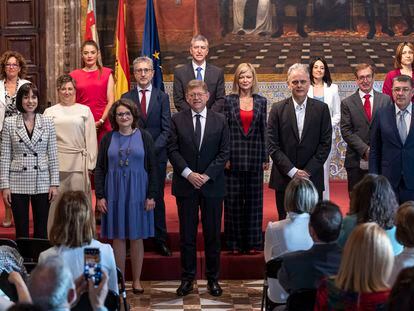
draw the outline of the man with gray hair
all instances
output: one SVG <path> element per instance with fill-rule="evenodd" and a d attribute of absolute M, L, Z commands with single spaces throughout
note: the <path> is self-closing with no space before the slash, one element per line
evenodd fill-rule
<path fill-rule="evenodd" d="M 287 84 L 292 96 L 274 104 L 269 114 L 268 123 L 268 143 L 269 153 L 273 161 L 272 169 L 269 183 L 269 187 L 276 190 L 276 202 L 279 220 L 285 218 L 284 200 L 285 190 L 290 180 L 294 178 L 308 178 L 314 183 L 320 198 L 324 189 L 323 165 L 329 154 L 331 147 L 332 129 L 329 108 L 325 103 L 306 97 L 310 86 L 310 80 L 307 66 L 297 63 L 289 67 Z"/>
<path fill-rule="evenodd" d="M 78 286 L 75 287 L 72 275 L 69 269 L 59 257 L 50 257 L 44 262 L 37 265 L 30 275 L 29 287 L 29 291 L 32 297 L 33 302 L 47 310 L 57 310 L 61 311 L 70 310 L 71 306 L 77 299 L 77 292 L 82 292 L 86 287 L 86 282 L 83 275 L 76 280 Z M 95 288 L 92 281 L 88 279 L 88 284 L 89 300 L 94 311 L 103 311 L 107 310 L 104 303 L 108 290 L 106 273 L 104 271 L 101 282 L 97 288 Z"/>
<path fill-rule="evenodd" d="M 164 256 L 171 256 L 171 253 L 166 243 L 167 239 L 167 233 L 165 215 L 164 188 L 165 184 L 167 160 L 167 155 L 166 146 L 169 134 L 171 120 L 170 105 L 168 95 L 159 89 L 152 86 L 152 79 L 154 75 L 153 63 L 152 59 L 144 56 L 135 59 L 133 63 L 134 76 L 137 83 L 136 87 L 130 91 L 122 95 L 122 98 L 126 98 L 131 100 L 136 103 L 139 113 L 139 127 L 148 131 L 154 140 L 155 150 L 157 158 L 158 168 L 158 195 L 155 199 L 156 207 L 154 211 L 155 239 L 155 244 L 158 252 Z"/>

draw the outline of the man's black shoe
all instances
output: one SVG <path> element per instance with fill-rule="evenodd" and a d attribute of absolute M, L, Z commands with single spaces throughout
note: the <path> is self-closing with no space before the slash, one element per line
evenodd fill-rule
<path fill-rule="evenodd" d="M 207 289 L 210 294 L 210 295 L 215 296 L 221 296 L 223 291 L 218 282 L 219 281 L 213 280 L 209 280 L 207 284 Z"/>
<path fill-rule="evenodd" d="M 283 34 L 283 30 L 279 30 L 275 32 L 270 36 L 273 38 L 278 38 L 282 36 Z"/>
<path fill-rule="evenodd" d="M 308 35 L 304 29 L 297 29 L 297 33 L 303 38 L 309 37 L 308 36 Z"/>
<path fill-rule="evenodd" d="M 405 37 L 406 36 L 412 33 L 413 31 L 414 33 L 414 29 L 413 27 L 409 27 L 402 33 Z"/>
<path fill-rule="evenodd" d="M 172 256 L 172 254 L 170 250 L 165 243 L 161 242 L 162 243 L 155 243 L 157 244 L 156 247 L 157 251 L 160 255 L 168 257 Z"/>
<path fill-rule="evenodd" d="M 193 281 L 183 280 L 185 281 L 181 281 L 181 283 L 177 290 L 176 291 L 177 296 L 184 296 L 188 295 L 192 290 L 193 292 Z"/>
<path fill-rule="evenodd" d="M 376 33 L 376 29 L 374 28 L 375 29 L 370 29 L 369 33 L 367 35 L 367 39 L 373 39 Z"/>
<path fill-rule="evenodd" d="M 390 36 L 391 37 L 395 36 L 395 35 L 394 31 L 387 27 L 386 28 L 382 28 L 382 32 Z"/>

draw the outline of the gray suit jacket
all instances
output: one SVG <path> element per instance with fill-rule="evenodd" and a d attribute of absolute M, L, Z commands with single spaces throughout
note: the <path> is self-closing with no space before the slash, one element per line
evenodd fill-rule
<path fill-rule="evenodd" d="M 376 116 L 378 109 L 387 105 L 392 105 L 391 98 L 387 95 L 374 91 L 374 97 L 372 118 L 371 123 L 367 119 L 361 99 L 357 90 L 354 94 L 344 99 L 341 104 L 341 133 L 344 140 L 347 144 L 346 154 L 344 166 L 347 168 L 359 167 L 360 161 L 370 144 L 370 127 Z"/>

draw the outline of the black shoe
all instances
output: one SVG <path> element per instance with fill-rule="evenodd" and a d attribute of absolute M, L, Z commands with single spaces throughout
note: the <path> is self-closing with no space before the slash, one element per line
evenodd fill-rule
<path fill-rule="evenodd" d="M 372 27 L 367 35 L 367 39 L 373 39 L 376 33 L 376 29 L 374 27 L 372 30 Z"/>
<path fill-rule="evenodd" d="M 390 36 L 391 37 L 393 37 L 395 35 L 394 31 L 387 27 L 386 28 L 382 28 L 382 32 Z"/>
<path fill-rule="evenodd" d="M 209 280 L 207 284 L 207 289 L 210 295 L 215 296 L 221 296 L 223 291 L 218 282 L 219 281 L 213 280 Z"/>
<path fill-rule="evenodd" d="M 176 291 L 177 296 L 185 296 L 189 294 L 189 293 L 193 291 L 193 281 L 183 280 L 180 285 Z"/>
<path fill-rule="evenodd" d="M 237 35 L 244 35 L 247 33 L 243 30 L 239 30 L 237 33 Z"/>
<path fill-rule="evenodd" d="M 405 37 L 406 36 L 412 33 L 413 31 L 414 33 L 414 29 L 413 27 L 409 27 L 402 33 Z"/>
<path fill-rule="evenodd" d="M 172 254 L 170 250 L 164 242 L 155 243 L 157 244 L 157 246 L 156 248 L 158 253 L 163 256 L 168 257 L 172 256 Z"/>
<path fill-rule="evenodd" d="M 279 30 L 275 32 L 270 36 L 273 38 L 278 38 L 282 36 L 283 34 L 283 30 Z"/>
<path fill-rule="evenodd" d="M 308 36 L 308 35 L 304 29 L 297 29 L 297 33 L 303 38 L 309 37 Z"/>

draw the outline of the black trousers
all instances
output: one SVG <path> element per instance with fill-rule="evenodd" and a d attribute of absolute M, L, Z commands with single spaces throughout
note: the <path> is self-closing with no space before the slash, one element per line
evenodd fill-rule
<path fill-rule="evenodd" d="M 365 16 L 370 27 L 375 29 L 375 2 L 377 3 L 378 7 L 378 18 L 382 26 L 382 28 L 388 28 L 388 15 L 387 0 L 364 0 L 364 4 Z"/>
<path fill-rule="evenodd" d="M 399 187 L 394 188 L 394 191 L 396 195 L 397 201 L 400 205 L 405 202 L 410 201 L 414 201 L 414 190 L 412 190 L 408 189 L 405 183 L 403 178 L 402 177 L 398 186 Z"/>
<path fill-rule="evenodd" d="M 297 23 L 297 28 L 301 30 L 303 30 L 306 17 L 306 11 L 308 0 L 273 0 L 276 6 L 276 21 L 278 29 L 279 30 L 283 30 L 283 22 L 285 14 L 285 6 L 289 4 L 289 5 L 293 5 L 296 7 Z"/>
<path fill-rule="evenodd" d="M 368 170 L 363 170 L 358 167 L 354 167 L 352 168 L 346 168 L 348 183 L 348 189 L 349 195 L 350 195 L 354 187 L 358 182 L 362 180 L 363 177 L 367 174 L 368 174 Z"/>
<path fill-rule="evenodd" d="M 12 202 L 11 206 L 16 230 L 16 238 L 25 237 L 29 237 L 29 201 L 31 202 L 33 215 L 34 231 L 34 237 L 47 239 L 47 224 L 48 220 L 49 208 L 50 204 L 48 198 L 48 193 L 44 193 L 42 194 L 33 195 L 19 194 L 11 194 L 11 198 Z"/>
<path fill-rule="evenodd" d="M 167 238 L 167 233 L 165 213 L 164 189 L 165 185 L 166 171 L 167 162 L 160 162 L 158 165 L 158 176 L 159 182 L 158 186 L 159 186 L 158 192 L 159 194 L 157 198 L 155 198 L 155 203 L 156 203 L 154 211 L 154 216 L 155 238 L 155 243 L 165 243 Z"/>
<path fill-rule="evenodd" d="M 197 191 L 194 195 L 187 197 L 176 197 L 178 209 L 178 213 L 180 225 L 180 244 L 182 275 L 182 280 L 186 280 L 191 281 L 195 278 L 197 257 L 196 252 L 196 245 L 197 231 L 199 219 L 199 208 L 201 211 L 201 220 L 202 224 L 204 241 L 206 264 L 206 278 L 209 280 L 218 280 L 220 265 L 220 237 L 221 229 L 222 207 L 223 197 L 206 197 L 202 195 L 201 191 Z"/>

